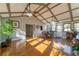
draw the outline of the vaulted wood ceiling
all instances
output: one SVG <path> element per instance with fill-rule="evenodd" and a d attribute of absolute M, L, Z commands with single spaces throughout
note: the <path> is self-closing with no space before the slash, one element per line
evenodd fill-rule
<path fill-rule="evenodd" d="M 61 22 L 70 21 L 75 21 L 79 20 L 79 3 L 30 3 L 30 8 L 33 14 L 33 16 L 41 22 L 44 23 L 49 23 L 53 21 L 58 21 L 56 22 L 63 21 Z M 3 17 L 18 17 L 27 16 L 25 15 L 27 12 L 27 8 L 28 10 L 29 3 L 0 3 L 0 15 Z"/>

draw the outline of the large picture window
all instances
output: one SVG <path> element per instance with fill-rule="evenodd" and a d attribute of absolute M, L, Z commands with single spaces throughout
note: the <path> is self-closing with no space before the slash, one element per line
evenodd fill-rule
<path fill-rule="evenodd" d="M 63 28 L 61 24 L 59 23 L 57 26 L 57 32 L 62 32 Z"/>
<path fill-rule="evenodd" d="M 52 31 L 55 31 L 56 29 L 56 22 L 51 22 L 52 26 L 50 27 L 52 27 Z"/>
<path fill-rule="evenodd" d="M 47 31 L 50 31 L 51 30 L 51 26 L 49 25 L 47 25 Z"/>
<path fill-rule="evenodd" d="M 74 31 L 75 31 L 79 32 L 79 23 L 74 23 Z"/>
<path fill-rule="evenodd" d="M 64 31 L 71 31 L 71 25 L 69 24 L 64 24 Z"/>

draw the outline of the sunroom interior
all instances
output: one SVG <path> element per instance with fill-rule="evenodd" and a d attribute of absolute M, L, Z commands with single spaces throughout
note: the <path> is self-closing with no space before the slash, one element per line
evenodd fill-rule
<path fill-rule="evenodd" d="M 0 55 L 3 56 L 68 56 L 79 55 L 79 53 L 72 51 L 73 49 L 72 45 L 79 45 L 79 7 L 79 3 L 0 3 Z M 79 51 L 79 46 L 78 47 L 77 51 L 78 49 Z"/>

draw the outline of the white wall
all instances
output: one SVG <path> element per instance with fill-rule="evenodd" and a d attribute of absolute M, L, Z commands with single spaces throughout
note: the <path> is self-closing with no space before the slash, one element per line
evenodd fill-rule
<path fill-rule="evenodd" d="M 17 17 L 15 18 L 10 18 L 11 20 L 15 20 L 20 22 L 20 29 L 24 31 L 25 31 L 25 25 L 27 24 L 40 25 L 44 25 L 34 17 Z"/>
<path fill-rule="evenodd" d="M 9 18 L 12 20 L 15 20 L 20 22 L 20 27 L 18 28 L 14 28 L 13 31 L 14 31 L 13 34 L 13 40 L 16 39 L 14 40 L 19 39 L 26 39 L 26 24 L 38 25 L 42 26 L 43 24 L 38 20 L 34 17 L 17 17 L 13 18 Z M 38 30 L 36 28 L 34 32 L 39 32 L 40 27 Z M 35 35 L 38 35 L 38 33 L 35 33 Z"/>

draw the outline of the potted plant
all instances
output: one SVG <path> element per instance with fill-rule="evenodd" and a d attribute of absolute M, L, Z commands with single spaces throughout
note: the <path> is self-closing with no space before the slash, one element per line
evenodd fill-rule
<path fill-rule="evenodd" d="M 12 21 L 5 19 L 7 20 L 2 21 L 2 25 L 1 29 L 3 37 L 7 37 L 4 39 L 6 40 L 3 44 L 4 46 L 9 45 L 7 44 L 11 42 L 12 30 Z"/>

